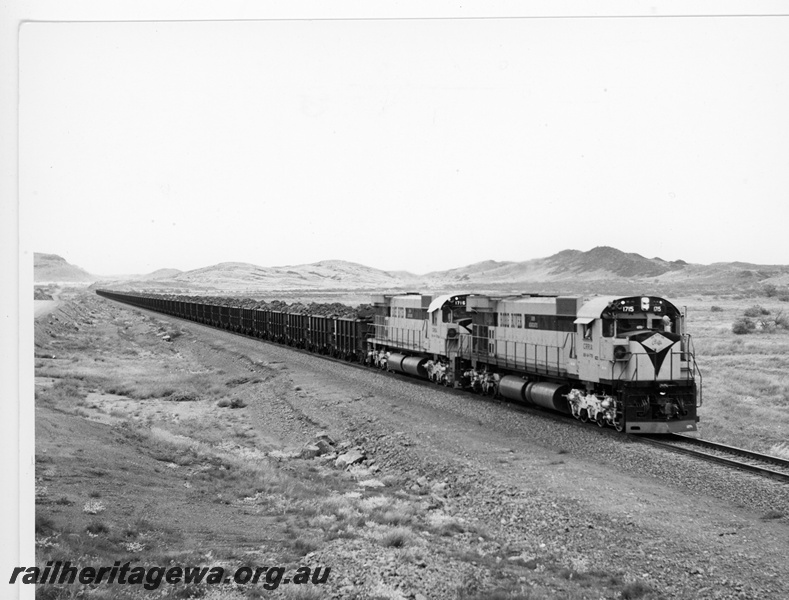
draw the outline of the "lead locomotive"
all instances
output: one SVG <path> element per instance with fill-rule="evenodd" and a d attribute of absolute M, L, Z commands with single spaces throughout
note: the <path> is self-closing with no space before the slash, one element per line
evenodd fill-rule
<path fill-rule="evenodd" d="M 386 367 L 390 370 L 428 378 L 447 384 L 533 404 L 634 433 L 662 433 L 696 431 L 700 374 L 693 355 L 691 337 L 684 332 L 684 315 L 669 301 L 656 297 L 596 297 L 584 304 L 581 297 L 530 295 L 500 297 L 466 294 L 433 297 L 416 294 L 373 297 L 376 312 L 374 333 L 368 342 L 373 353 L 387 352 Z"/>

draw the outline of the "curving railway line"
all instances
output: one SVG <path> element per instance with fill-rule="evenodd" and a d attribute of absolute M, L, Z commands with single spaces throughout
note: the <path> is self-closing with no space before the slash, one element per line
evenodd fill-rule
<path fill-rule="evenodd" d="M 678 434 L 670 434 L 657 437 L 647 436 L 630 436 L 633 440 L 662 448 L 669 451 L 690 456 L 697 458 L 769 477 L 784 483 L 789 483 L 789 460 L 744 449 Z"/>

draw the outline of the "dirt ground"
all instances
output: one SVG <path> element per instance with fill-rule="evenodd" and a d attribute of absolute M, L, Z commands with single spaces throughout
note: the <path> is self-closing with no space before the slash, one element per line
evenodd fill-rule
<path fill-rule="evenodd" d="M 38 559 L 97 565 L 129 560 L 136 564 L 307 565 L 332 567 L 328 582 L 318 585 L 282 585 L 273 590 L 247 585 L 164 585 L 155 597 L 404 598 L 418 600 L 452 598 L 767 598 L 788 598 L 789 496 L 786 486 L 665 455 L 599 431 L 438 388 L 426 388 L 373 371 L 351 367 L 273 345 L 126 307 L 85 293 L 36 318 L 36 490 Z M 147 598 L 153 593 L 128 585 L 65 586 L 41 587 L 41 597 Z M 319 439 L 330 440 L 326 453 L 313 457 L 302 448 Z M 336 465 L 337 457 L 354 450 L 363 458 L 347 469 Z"/>

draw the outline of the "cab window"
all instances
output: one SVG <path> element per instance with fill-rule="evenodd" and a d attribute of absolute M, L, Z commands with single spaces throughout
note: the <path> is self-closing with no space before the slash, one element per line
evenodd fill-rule
<path fill-rule="evenodd" d="M 603 335 L 605 337 L 613 337 L 615 334 L 615 321 L 612 319 L 603 319 L 602 323 Z"/>
<path fill-rule="evenodd" d="M 621 334 L 639 330 L 644 330 L 646 327 L 646 319 L 642 318 L 618 318 L 616 328 L 617 334 Z"/>
<path fill-rule="evenodd" d="M 666 316 L 661 317 L 652 319 L 652 330 L 657 331 L 674 332 L 674 324 L 670 317 Z"/>

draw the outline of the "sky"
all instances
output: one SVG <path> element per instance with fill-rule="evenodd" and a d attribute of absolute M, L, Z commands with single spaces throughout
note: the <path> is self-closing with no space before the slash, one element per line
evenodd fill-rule
<path fill-rule="evenodd" d="M 546 18 L 187 21 L 176 22 L 26 23 L 19 32 L 19 197 L 22 250 L 57 254 L 95 274 L 146 273 L 161 268 L 193 269 L 231 260 L 271 267 L 340 258 L 382 269 L 424 273 L 489 260 L 529 260 L 570 248 L 585 250 L 604 245 L 647 256 L 707 264 L 724 260 L 789 265 L 789 17 L 693 17 L 645 18 Z"/>

